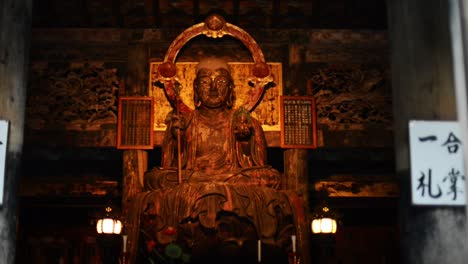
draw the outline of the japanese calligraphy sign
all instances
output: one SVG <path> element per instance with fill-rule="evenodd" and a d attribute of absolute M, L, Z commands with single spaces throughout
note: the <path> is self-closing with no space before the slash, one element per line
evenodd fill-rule
<path fill-rule="evenodd" d="M 154 103 L 152 97 L 141 97 L 120 97 L 119 100 L 118 116 L 117 139 L 117 149 L 151 149 L 154 147 L 153 142 L 153 117 Z"/>
<path fill-rule="evenodd" d="M 9 125 L 8 121 L 2 120 L 0 120 L 0 205 L 4 204 L 3 203 L 4 180 L 5 171 L 6 155 L 7 151 L 8 129 L 8 125 Z"/>
<path fill-rule="evenodd" d="M 459 132 L 458 123 L 449 121 L 410 121 L 409 126 L 410 155 L 411 165 L 411 181 L 412 203 L 416 205 L 465 205 L 465 180 L 462 147 Z"/>
<path fill-rule="evenodd" d="M 281 114 L 282 119 L 281 128 L 281 148 L 317 148 L 316 131 L 316 111 L 315 98 L 312 96 L 281 96 L 280 100 Z"/>

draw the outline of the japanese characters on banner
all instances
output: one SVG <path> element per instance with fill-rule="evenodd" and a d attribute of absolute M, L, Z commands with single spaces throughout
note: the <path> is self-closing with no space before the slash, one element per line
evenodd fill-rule
<path fill-rule="evenodd" d="M 409 128 L 410 153 L 411 167 L 411 181 L 412 203 L 416 205 L 465 205 L 465 178 L 464 171 L 463 156 L 458 123 L 450 121 L 409 121 Z"/>

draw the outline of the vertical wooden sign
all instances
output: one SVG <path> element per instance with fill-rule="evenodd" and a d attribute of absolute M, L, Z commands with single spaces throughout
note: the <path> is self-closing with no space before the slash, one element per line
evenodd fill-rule
<path fill-rule="evenodd" d="M 153 149 L 153 117 L 154 116 L 153 97 L 119 97 L 119 104 L 118 118 L 117 149 Z"/>
<path fill-rule="evenodd" d="M 281 148 L 317 148 L 316 133 L 316 113 L 315 98 L 312 96 L 282 96 L 280 101 L 281 113 Z"/>

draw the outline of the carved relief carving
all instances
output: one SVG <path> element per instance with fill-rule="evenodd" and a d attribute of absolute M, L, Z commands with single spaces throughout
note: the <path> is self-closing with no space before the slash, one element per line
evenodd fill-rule
<path fill-rule="evenodd" d="M 32 67 L 31 85 L 29 91 L 26 112 L 28 128 L 33 129 L 66 130 L 77 130 L 84 131 L 99 130 L 108 125 L 116 126 L 117 120 L 117 94 L 119 87 L 120 80 L 115 69 L 106 69 L 102 67 L 94 66 L 85 64 L 79 67 L 69 67 L 60 69 L 56 69 L 51 67 Z"/>
<path fill-rule="evenodd" d="M 335 125 L 350 124 L 376 124 L 391 127 L 392 121 L 391 89 L 386 70 L 364 65 L 360 65 L 355 67 L 333 67 L 321 68 L 314 71 L 308 81 L 308 90 L 313 93 L 316 99 L 317 115 L 317 120 L 319 124 Z"/>

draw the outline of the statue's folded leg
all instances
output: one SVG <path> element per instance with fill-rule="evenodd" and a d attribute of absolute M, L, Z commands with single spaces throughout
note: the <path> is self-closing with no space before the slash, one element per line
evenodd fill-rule
<path fill-rule="evenodd" d="M 279 172 L 270 166 L 263 166 L 259 167 L 253 167 L 240 170 L 239 172 L 224 180 L 226 183 L 235 184 L 243 184 L 247 186 L 254 186 L 267 187 L 277 189 L 280 187 L 281 177 Z"/>
<path fill-rule="evenodd" d="M 166 189 L 175 187 L 178 183 L 177 169 L 168 169 L 154 168 L 145 174 L 144 179 L 144 188 L 149 191 L 154 190 Z"/>

